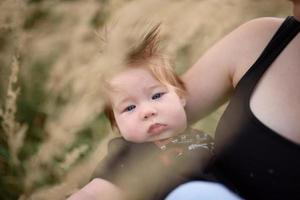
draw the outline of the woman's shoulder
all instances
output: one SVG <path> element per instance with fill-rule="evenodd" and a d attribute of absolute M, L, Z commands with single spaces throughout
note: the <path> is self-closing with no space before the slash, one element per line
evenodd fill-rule
<path fill-rule="evenodd" d="M 248 21 L 244 23 L 244 25 L 249 24 L 256 24 L 260 25 L 273 24 L 279 24 L 283 22 L 284 20 L 284 18 L 274 17 L 262 17 L 258 18 L 255 18 Z"/>
<path fill-rule="evenodd" d="M 249 68 L 255 61 L 269 42 L 273 36 L 284 20 L 285 19 L 280 18 L 270 17 L 264 17 L 260 18 L 256 18 L 246 22 L 231 32 L 227 39 L 227 45 L 231 51 L 232 55 L 236 56 L 231 56 L 232 62 L 231 68 L 232 76 L 232 82 L 234 86 L 238 83 L 240 79 Z"/>
<path fill-rule="evenodd" d="M 252 33 L 258 34 L 259 33 L 274 33 L 275 30 L 277 30 L 284 20 L 283 18 L 269 17 L 263 17 L 259 18 L 256 18 L 248 21 L 241 25 L 238 29 Z"/>
<path fill-rule="evenodd" d="M 282 23 L 284 20 L 283 18 L 267 17 L 263 17 L 259 18 L 256 18 L 248 21 L 242 24 L 234 30 L 231 34 L 237 36 L 243 37 L 248 36 L 250 40 L 252 37 L 257 40 L 258 37 L 262 37 L 262 38 L 266 37 L 268 38 L 272 36 L 276 31 Z"/>
<path fill-rule="evenodd" d="M 214 55 L 216 54 L 223 58 L 221 58 L 223 63 L 226 62 L 225 65 L 232 66 L 240 66 L 240 64 L 247 64 L 245 63 L 239 63 L 240 61 L 244 62 L 245 55 L 249 56 L 250 54 L 250 59 L 257 56 L 256 53 L 263 49 L 268 42 L 282 23 L 284 19 L 280 18 L 268 17 L 263 17 L 261 18 L 256 18 L 248 21 L 242 24 L 228 34 L 211 48 Z"/>

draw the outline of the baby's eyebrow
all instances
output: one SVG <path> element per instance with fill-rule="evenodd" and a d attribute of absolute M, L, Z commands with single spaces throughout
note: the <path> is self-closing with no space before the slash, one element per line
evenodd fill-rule
<path fill-rule="evenodd" d="M 120 98 L 120 100 L 115 103 L 116 108 L 117 107 L 121 105 L 125 102 L 129 101 L 132 99 L 129 97 L 123 97 L 125 98 Z"/>
<path fill-rule="evenodd" d="M 166 88 L 164 85 L 160 84 L 156 84 L 154 85 L 153 85 L 147 88 L 148 90 L 152 90 L 158 88 Z"/>

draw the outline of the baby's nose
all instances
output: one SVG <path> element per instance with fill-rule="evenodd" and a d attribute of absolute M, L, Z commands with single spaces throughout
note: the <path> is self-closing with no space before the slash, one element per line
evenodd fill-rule
<path fill-rule="evenodd" d="M 146 114 L 145 112 L 144 119 L 146 119 L 150 118 L 150 117 L 155 115 L 157 113 L 153 112 L 147 112 Z"/>
<path fill-rule="evenodd" d="M 149 105 L 145 105 L 143 109 L 141 115 L 143 116 L 141 116 L 143 119 L 147 119 L 152 117 L 156 115 L 157 114 L 157 110 L 152 106 Z"/>

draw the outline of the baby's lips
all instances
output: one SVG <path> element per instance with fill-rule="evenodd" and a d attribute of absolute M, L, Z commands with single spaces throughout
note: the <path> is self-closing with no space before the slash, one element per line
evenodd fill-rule
<path fill-rule="evenodd" d="M 154 135 L 159 134 L 164 131 L 167 127 L 167 125 L 159 123 L 154 123 L 156 124 L 153 124 L 149 127 L 148 132 L 149 134 Z"/>

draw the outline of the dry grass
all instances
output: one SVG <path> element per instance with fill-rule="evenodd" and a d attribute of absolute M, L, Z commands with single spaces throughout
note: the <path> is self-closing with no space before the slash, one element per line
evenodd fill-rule
<path fill-rule="evenodd" d="M 13 57 L 11 68 L 11 74 L 9 78 L 6 99 L 3 109 L 0 109 L 0 117 L 3 119 L 1 124 L 5 134 L 7 141 L 13 164 L 19 165 L 18 153 L 20 149 L 23 145 L 25 135 L 28 128 L 26 124 L 21 124 L 17 122 L 15 117 L 17 109 L 16 104 L 17 98 L 21 89 L 17 85 L 18 75 L 19 69 L 19 65 L 16 57 Z"/>

